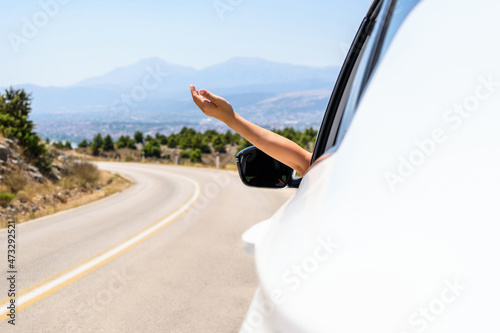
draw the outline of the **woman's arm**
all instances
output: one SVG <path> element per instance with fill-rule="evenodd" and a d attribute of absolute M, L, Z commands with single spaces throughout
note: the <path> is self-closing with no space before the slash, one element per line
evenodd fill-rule
<path fill-rule="evenodd" d="M 195 87 L 192 85 L 190 86 L 193 99 L 197 106 L 207 115 L 215 118 L 223 122 L 261 150 L 272 157 L 298 171 L 301 175 L 305 174 L 309 167 L 312 154 L 308 152 L 295 143 L 288 139 L 275 133 L 260 127 L 250 122 L 243 118 L 234 111 L 230 103 L 221 97 L 204 90 L 197 91 Z"/>

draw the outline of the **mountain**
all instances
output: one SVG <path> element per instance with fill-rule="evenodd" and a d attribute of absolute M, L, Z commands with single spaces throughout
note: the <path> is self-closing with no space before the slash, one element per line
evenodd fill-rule
<path fill-rule="evenodd" d="M 322 68 L 280 63 L 257 58 L 247 58 L 239 57 L 199 70 L 189 67 L 170 64 L 159 58 L 144 59 L 132 65 L 120 67 L 102 75 L 89 78 L 68 87 L 42 87 L 29 84 L 16 86 L 34 94 L 32 118 L 37 124 L 37 130 L 43 136 L 55 139 L 67 139 L 76 141 L 82 138 L 89 138 L 98 130 L 117 136 L 130 133 L 135 129 L 167 132 L 176 130 L 183 125 L 190 125 L 198 129 L 210 127 L 224 129 L 223 125 L 209 119 L 200 112 L 192 102 L 189 91 L 189 84 L 194 84 L 199 88 L 205 88 L 225 97 L 242 115 L 266 127 L 279 127 L 285 124 L 294 124 L 299 127 L 310 126 L 319 126 L 331 91 L 339 72 L 339 67 L 326 67 Z"/>
<path fill-rule="evenodd" d="M 222 63 L 199 70 L 189 67 L 170 64 L 159 58 L 153 58 L 142 60 L 132 65 L 118 68 L 101 76 L 87 79 L 76 84 L 71 87 L 81 87 L 103 89 L 121 92 L 127 89 L 132 89 L 136 86 L 141 86 L 146 78 L 150 78 L 151 84 L 155 83 L 155 77 L 160 85 L 151 92 L 151 97 L 157 97 L 174 96 L 186 91 L 186 87 L 190 84 L 215 90 L 219 90 L 226 93 L 261 92 L 274 92 L 278 93 L 293 90 L 331 88 L 332 77 L 338 76 L 338 67 L 319 68 L 273 62 L 258 58 L 251 58 L 237 57 Z"/>
<path fill-rule="evenodd" d="M 170 64 L 159 58 L 148 58 L 131 65 L 117 68 L 103 75 L 86 79 L 72 86 L 73 87 L 88 87 L 93 88 L 116 89 L 127 88 L 132 87 L 138 84 L 142 84 L 144 77 L 149 74 L 148 69 L 154 72 L 157 71 L 169 78 L 169 81 L 177 81 L 174 79 L 190 77 L 198 71 L 191 67 Z"/>
<path fill-rule="evenodd" d="M 319 89 L 327 87 L 331 88 L 332 80 L 337 78 L 338 72 L 338 67 L 332 67 L 319 68 L 273 62 L 257 58 L 233 58 L 226 62 L 203 69 L 197 74 L 195 78 L 198 85 L 218 89 L 232 91 L 240 90 L 244 87 L 253 91 L 274 92 L 278 93 L 293 90 Z"/>

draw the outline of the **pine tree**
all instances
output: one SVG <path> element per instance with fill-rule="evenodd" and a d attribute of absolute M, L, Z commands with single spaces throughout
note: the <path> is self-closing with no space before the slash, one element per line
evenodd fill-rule
<path fill-rule="evenodd" d="M 103 151 L 107 152 L 110 151 L 114 151 L 114 145 L 113 140 L 109 134 L 104 138 L 103 143 L 103 147 L 102 145 Z"/>
<path fill-rule="evenodd" d="M 91 147 L 91 151 L 94 156 L 98 156 L 100 152 L 100 150 L 103 146 L 103 139 L 101 133 L 97 133 L 94 137 Z"/>
<path fill-rule="evenodd" d="M 6 138 L 16 139 L 18 143 L 21 147 L 26 158 L 29 163 L 34 163 L 37 168 L 43 173 L 48 174 L 51 170 L 51 162 L 45 145 L 42 140 L 35 132 L 33 122 L 28 118 L 31 111 L 31 95 L 27 93 L 22 89 L 15 90 L 11 87 L 10 89 L 6 90 L 4 94 L 0 94 L 0 131 Z"/>
<path fill-rule="evenodd" d="M 142 143 L 143 145 L 144 141 L 144 136 L 142 132 L 138 131 L 137 130 L 134 134 L 134 139 L 136 143 Z"/>

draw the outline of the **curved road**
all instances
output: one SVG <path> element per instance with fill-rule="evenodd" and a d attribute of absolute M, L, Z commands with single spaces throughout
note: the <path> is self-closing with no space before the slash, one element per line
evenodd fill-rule
<path fill-rule="evenodd" d="M 252 259 L 244 253 L 240 235 L 252 225 L 271 216 L 277 208 L 293 195 L 293 190 L 264 190 L 244 187 L 235 172 L 145 164 L 100 163 L 98 167 L 122 174 L 135 182 L 128 190 L 97 202 L 71 210 L 16 226 L 16 276 L 19 307 L 16 318 L 16 326 L 9 325 L 6 319 L 0 322 L 1 332 L 238 332 L 257 285 Z M 8 287 L 7 274 L 7 231 L 0 230 L 0 264 L 0 305 L 0 314 L 4 313 Z"/>

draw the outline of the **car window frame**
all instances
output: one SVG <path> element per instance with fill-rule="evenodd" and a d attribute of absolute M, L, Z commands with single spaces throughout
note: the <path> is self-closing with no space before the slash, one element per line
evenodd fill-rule
<path fill-rule="evenodd" d="M 373 33 L 373 28 L 377 17 L 374 17 L 376 10 L 389 0 L 374 0 L 371 5 L 367 13 L 363 19 L 354 38 L 341 69 L 331 95 L 324 117 L 317 136 L 311 160 L 311 165 L 329 148 L 327 144 L 331 136 L 331 131 L 336 129 L 332 126 L 340 126 L 340 120 L 342 115 L 339 108 L 342 100 L 351 92 L 346 90 L 348 84 L 355 73 L 353 71 L 357 62 L 364 52 L 367 52 L 366 47 L 366 42 L 370 40 L 369 36 Z"/>
<path fill-rule="evenodd" d="M 370 47 L 371 51 L 362 56 L 364 58 L 360 66 L 363 70 L 358 73 L 354 73 L 355 77 L 345 109 L 343 110 L 341 123 L 335 136 L 335 142 L 325 153 L 334 153 L 340 146 L 343 140 L 357 111 L 358 106 L 377 67 L 401 26 L 409 14 L 422 0 L 391 0 L 382 9 L 383 12 L 381 18 L 377 23 L 374 29 L 374 37 L 371 41 L 372 45 Z M 399 5 L 403 6 L 408 5 L 411 6 L 401 13 Z"/>

